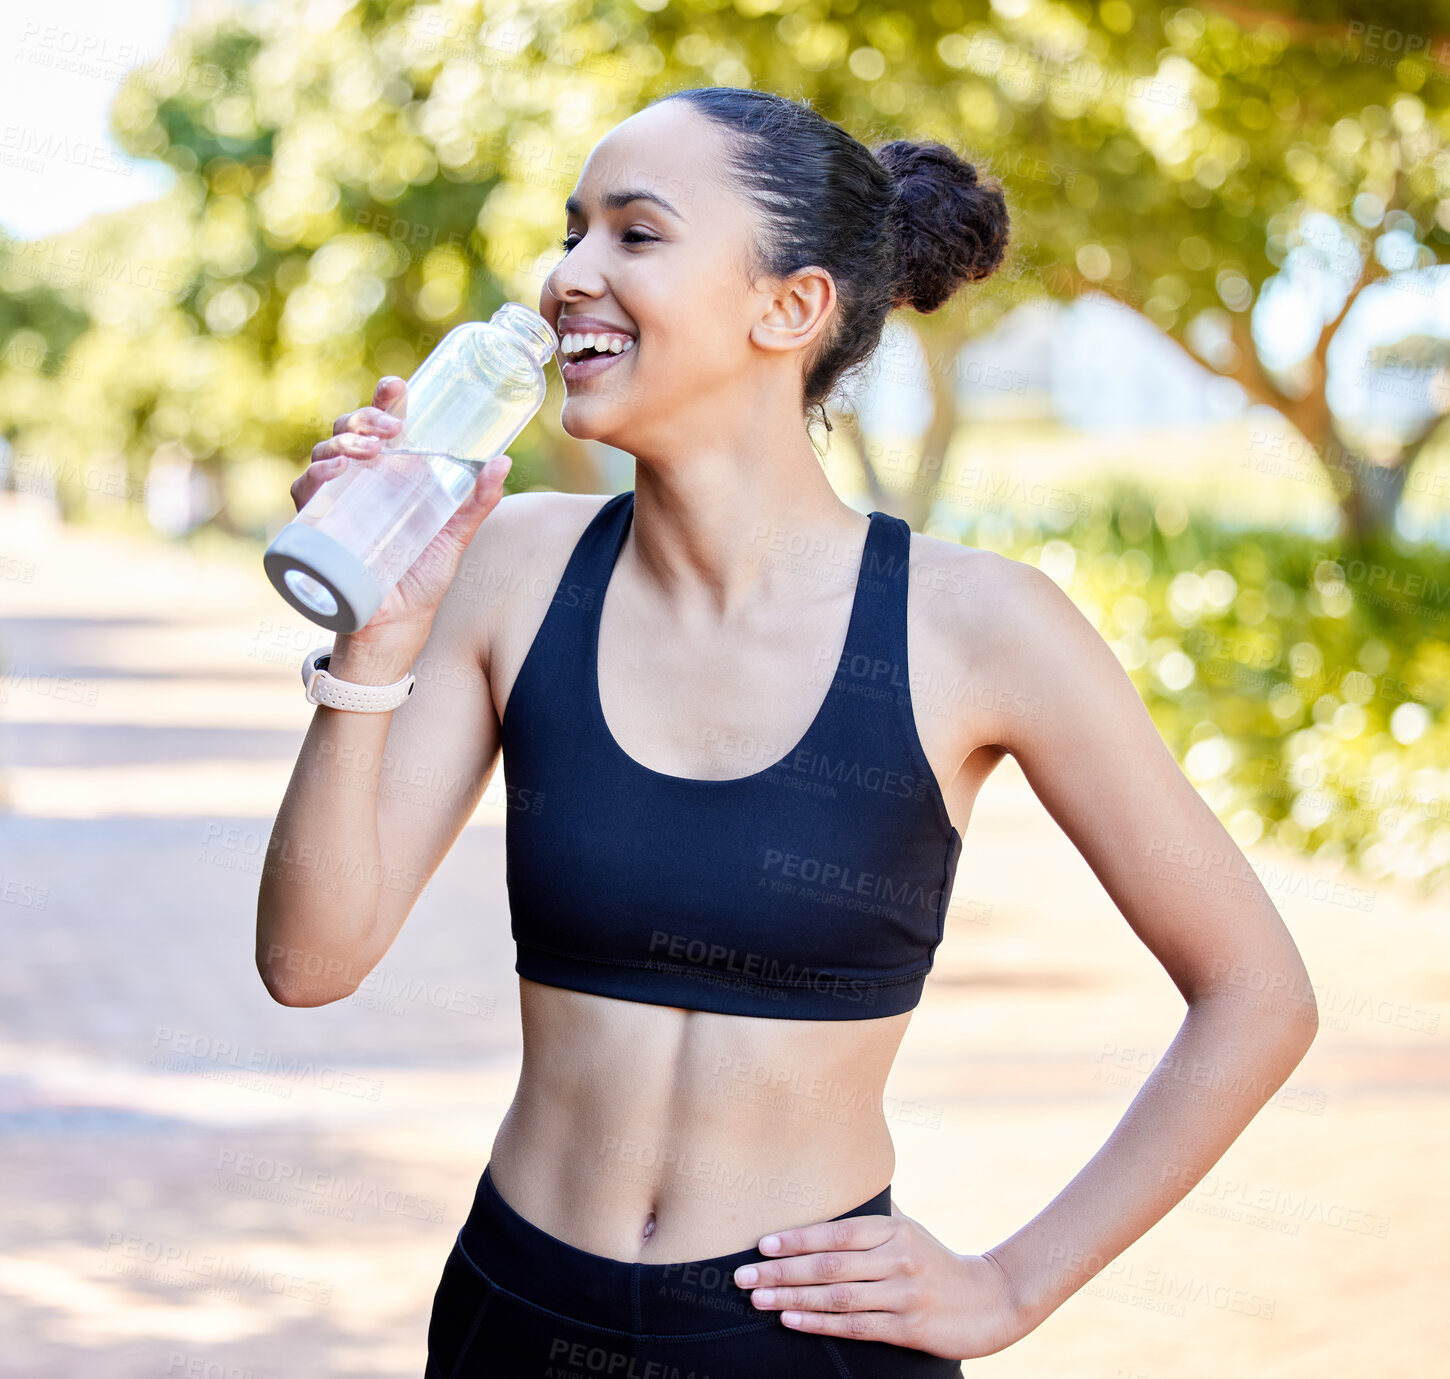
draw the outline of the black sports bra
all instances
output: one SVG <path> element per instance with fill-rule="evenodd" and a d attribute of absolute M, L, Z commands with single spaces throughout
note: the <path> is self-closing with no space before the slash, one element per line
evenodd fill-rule
<path fill-rule="evenodd" d="M 767 768 L 736 779 L 692 779 L 659 772 L 636 761 L 617 744 L 604 720 L 597 679 L 598 632 L 604 596 L 632 517 L 632 489 L 606 501 L 580 536 L 514 684 L 500 729 L 509 808 L 506 817 L 506 876 L 518 974 L 537 982 L 634 1001 L 734 1014 L 797 1019 L 853 1019 L 894 1015 L 916 1006 L 940 939 L 961 845 L 920 742 L 911 706 L 907 661 L 908 523 L 880 511 L 872 511 L 845 644 L 825 701 L 798 744 Z"/>

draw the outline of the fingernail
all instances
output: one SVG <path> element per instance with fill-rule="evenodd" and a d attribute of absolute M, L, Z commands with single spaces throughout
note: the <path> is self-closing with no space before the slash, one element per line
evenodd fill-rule
<path fill-rule="evenodd" d="M 780 1238 L 771 1234 L 761 1239 L 759 1246 L 760 1252 L 766 1252 L 775 1250 L 780 1248 Z"/>
<path fill-rule="evenodd" d="M 739 1286 L 746 1287 L 754 1285 L 758 1279 L 758 1270 L 752 1266 L 743 1266 L 736 1271 L 735 1281 Z"/>
<path fill-rule="evenodd" d="M 511 457 L 504 456 L 492 459 L 489 463 L 489 473 L 490 477 L 504 478 L 511 468 L 512 462 Z"/>

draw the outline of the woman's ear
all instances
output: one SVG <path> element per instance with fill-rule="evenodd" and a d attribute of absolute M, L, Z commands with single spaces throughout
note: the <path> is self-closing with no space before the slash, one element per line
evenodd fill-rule
<path fill-rule="evenodd" d="M 764 349 L 786 351 L 800 350 L 819 342 L 826 330 L 837 299 L 834 281 L 826 270 L 813 265 L 796 271 L 771 294 L 760 317 L 751 330 L 752 341 Z"/>

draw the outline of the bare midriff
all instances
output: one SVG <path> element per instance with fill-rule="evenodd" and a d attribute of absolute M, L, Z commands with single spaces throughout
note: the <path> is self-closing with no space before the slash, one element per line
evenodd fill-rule
<path fill-rule="evenodd" d="M 764 1234 L 838 1216 L 875 1196 L 892 1181 L 895 1153 L 883 1109 L 883 1090 L 911 1013 L 871 1019 L 807 1020 L 751 1017 L 632 1002 L 537 984 L 520 978 L 524 1053 L 519 1087 L 491 1148 L 490 1175 L 503 1199 L 530 1223 L 581 1250 L 618 1260 L 660 1264 L 713 1257 L 753 1247 Z"/>

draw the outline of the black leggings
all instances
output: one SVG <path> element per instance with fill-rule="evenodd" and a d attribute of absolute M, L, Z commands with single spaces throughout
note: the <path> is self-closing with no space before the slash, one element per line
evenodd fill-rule
<path fill-rule="evenodd" d="M 733 1283 L 735 1268 L 764 1258 L 754 1247 L 698 1261 L 651 1265 L 614 1259 L 580 1250 L 533 1225 L 503 1200 L 485 1166 L 470 1212 L 444 1265 L 428 1328 L 428 1379 L 726 1379 L 962 1379 L 961 1363 L 909 1347 L 801 1333 L 783 1325 L 777 1311 L 763 1312 L 750 1305 L 750 1290 Z M 890 1213 L 890 1185 L 876 1196 L 836 1218 Z"/>

